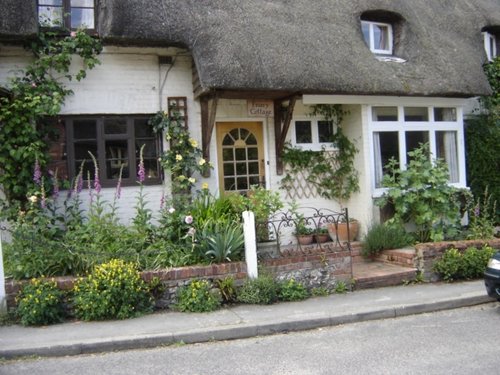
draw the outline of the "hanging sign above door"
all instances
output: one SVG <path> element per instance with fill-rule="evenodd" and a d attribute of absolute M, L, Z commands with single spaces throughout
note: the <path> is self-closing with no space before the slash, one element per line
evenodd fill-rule
<path fill-rule="evenodd" d="M 274 105 L 272 100 L 247 100 L 247 108 L 248 116 L 253 117 L 274 117 Z"/>

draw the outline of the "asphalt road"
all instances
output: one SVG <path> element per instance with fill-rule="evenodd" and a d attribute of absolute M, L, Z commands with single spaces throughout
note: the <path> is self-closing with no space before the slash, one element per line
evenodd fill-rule
<path fill-rule="evenodd" d="M 139 350 L 71 357 L 17 360 L 0 363 L 0 374 L 32 375 L 55 374 L 217 374 L 446 374 L 500 374 L 500 303 L 491 303 L 474 307 L 384 320 L 366 322 L 302 332 L 240 340 L 190 345 L 179 345 L 149 350 Z"/>

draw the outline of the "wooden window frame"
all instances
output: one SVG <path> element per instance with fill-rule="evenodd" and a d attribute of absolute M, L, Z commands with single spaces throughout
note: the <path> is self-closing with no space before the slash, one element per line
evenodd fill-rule
<path fill-rule="evenodd" d="M 127 140 L 127 154 L 129 173 L 127 178 L 122 178 L 122 186 L 130 186 L 137 185 L 137 173 L 139 161 L 139 155 L 136 148 L 135 121 L 149 119 L 152 115 L 107 115 L 105 116 L 69 116 L 64 118 L 65 124 L 67 148 L 67 158 L 69 178 L 74 179 L 79 172 L 75 163 L 75 144 L 77 141 L 74 136 L 74 120 L 84 120 L 95 121 L 96 127 L 96 133 L 97 155 L 95 155 L 99 168 L 99 176 L 102 187 L 115 187 L 119 179 L 115 178 L 107 178 L 106 149 L 106 141 L 113 140 Z M 104 124 L 107 119 L 117 119 L 126 120 L 126 133 L 118 134 L 105 134 Z M 144 181 L 143 185 L 153 185 L 162 183 L 162 170 L 158 162 L 157 167 L 157 177 L 148 178 Z M 158 160 L 161 150 L 161 143 L 158 136 L 152 137 L 141 137 L 138 139 L 146 139 L 154 141 L 156 152 L 154 159 Z M 82 176 L 85 181 L 87 176 Z M 151 156 L 149 159 L 154 160 Z"/>
<path fill-rule="evenodd" d="M 62 8 L 62 25 L 53 25 L 46 28 L 52 29 L 56 29 L 61 28 L 71 30 L 77 30 L 78 28 L 71 27 L 71 10 L 74 8 L 92 9 L 88 7 L 80 7 L 72 6 L 72 0 L 62 0 L 62 6 L 54 5 L 49 7 L 58 8 Z M 85 32 L 92 33 L 96 31 L 97 11 L 96 0 L 94 0 L 92 10 L 93 8 L 94 18 L 94 28 L 85 28 Z M 39 0 L 37 0 L 37 7 L 38 19 L 40 16 L 40 7 L 43 7 L 45 5 L 39 5 Z"/>

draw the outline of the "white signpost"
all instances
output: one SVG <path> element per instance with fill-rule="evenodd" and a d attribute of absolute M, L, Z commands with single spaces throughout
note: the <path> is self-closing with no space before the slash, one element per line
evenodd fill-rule
<path fill-rule="evenodd" d="M 249 278 L 253 279 L 258 277 L 257 260 L 256 236 L 255 229 L 255 222 L 254 213 L 250 211 L 244 211 L 242 214 L 244 223 L 243 230 L 244 228 L 245 246 L 245 257 L 247 268 L 247 273 Z"/>

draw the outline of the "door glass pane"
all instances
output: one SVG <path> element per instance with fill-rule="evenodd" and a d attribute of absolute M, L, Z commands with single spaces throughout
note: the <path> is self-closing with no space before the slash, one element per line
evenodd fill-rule
<path fill-rule="evenodd" d="M 426 107 L 404 107 L 405 122 L 406 121 L 410 122 L 423 121 L 428 121 L 428 108 Z"/>
<path fill-rule="evenodd" d="M 125 119 L 106 119 L 104 122 L 104 131 L 106 135 L 123 134 L 127 134 L 127 124 Z"/>
<path fill-rule="evenodd" d="M 246 176 L 244 177 L 238 177 L 237 180 L 237 190 L 247 190 L 249 189 L 247 177 Z"/>
<path fill-rule="evenodd" d="M 250 147 L 246 150 L 248 150 L 248 160 L 258 160 L 258 148 Z"/>
<path fill-rule="evenodd" d="M 225 148 L 224 150 L 223 148 L 223 161 L 233 161 L 234 159 L 234 150 L 229 148 Z"/>
<path fill-rule="evenodd" d="M 242 160 L 246 160 L 246 149 L 244 148 L 237 148 L 239 149 L 235 149 L 235 154 L 236 158 L 235 159 L 240 161 Z"/>
<path fill-rule="evenodd" d="M 248 137 L 249 133 L 249 131 L 243 128 L 238 129 L 240 130 L 240 139 L 244 140 Z"/>
<path fill-rule="evenodd" d="M 227 176 L 235 175 L 235 171 L 234 164 L 232 163 L 224 163 L 223 170 L 224 168 L 224 175 Z"/>
<path fill-rule="evenodd" d="M 249 163 L 248 164 L 248 173 L 251 174 L 259 174 L 259 163 L 257 162 L 251 162 Z"/>
<path fill-rule="evenodd" d="M 398 121 L 398 108 L 396 107 L 372 107 L 372 117 L 373 121 Z"/>
<path fill-rule="evenodd" d="M 456 120 L 456 108 L 434 108 L 434 120 L 439 122 L 446 121 L 451 121 L 455 122 Z"/>
<path fill-rule="evenodd" d="M 247 173 L 247 164 L 245 163 L 237 163 L 236 165 L 236 169 L 237 175 L 246 175 Z"/>
<path fill-rule="evenodd" d="M 246 144 L 249 145 L 257 145 L 257 141 L 254 135 L 252 134 L 251 134 L 247 137 L 246 142 Z"/>
<path fill-rule="evenodd" d="M 231 135 L 230 136 L 229 134 L 225 136 L 223 140 L 222 144 L 226 146 L 232 145 L 234 144 L 234 140 Z"/>
<path fill-rule="evenodd" d="M 319 142 L 324 143 L 330 142 L 332 141 L 333 133 L 333 123 L 330 121 L 318 121 L 317 126 L 318 124 L 318 128 Z"/>
<path fill-rule="evenodd" d="M 295 124 L 295 129 L 296 143 L 312 143 L 312 139 L 311 122 L 309 121 L 296 121 Z"/>
<path fill-rule="evenodd" d="M 236 190 L 236 186 L 235 179 L 233 178 L 229 178 L 225 177 L 224 180 L 224 190 L 228 191 L 232 191 Z"/>
<path fill-rule="evenodd" d="M 262 185 L 260 183 L 259 176 L 250 176 L 249 178 L 249 182 L 250 186 L 258 186 Z"/>
<path fill-rule="evenodd" d="M 93 120 L 73 120 L 73 129 L 74 139 L 78 140 L 79 139 L 96 139 L 97 137 L 96 126 L 96 122 Z"/>

